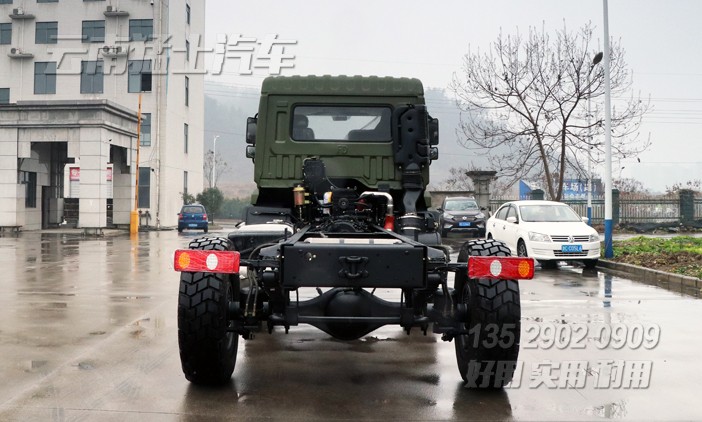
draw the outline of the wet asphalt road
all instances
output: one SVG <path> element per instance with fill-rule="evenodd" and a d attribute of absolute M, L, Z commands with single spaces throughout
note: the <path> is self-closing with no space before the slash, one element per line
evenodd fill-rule
<path fill-rule="evenodd" d="M 178 354 L 176 316 L 178 277 L 172 270 L 172 252 L 201 233 L 144 232 L 134 239 L 125 236 L 91 239 L 73 235 L 30 233 L 0 236 L 0 346 L 0 421 L 128 421 L 137 420 L 160 421 L 214 419 L 327 421 L 332 420 L 596 420 L 601 419 L 702 420 L 698 389 L 702 378 L 700 327 L 702 300 L 597 272 L 585 273 L 578 267 L 562 266 L 556 270 L 537 270 L 537 278 L 521 283 L 523 326 L 519 385 L 499 392 L 478 392 L 464 388 L 455 363 L 453 344 L 415 330 L 408 336 L 396 327 L 385 327 L 360 340 L 342 343 L 308 326 L 293 327 L 289 335 L 260 333 L 254 341 L 241 342 L 236 370 L 230 384 L 216 390 L 191 386 L 182 376 Z"/>

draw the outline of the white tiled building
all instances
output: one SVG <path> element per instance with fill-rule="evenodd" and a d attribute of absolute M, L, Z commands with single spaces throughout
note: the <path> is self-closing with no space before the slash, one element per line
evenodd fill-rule
<path fill-rule="evenodd" d="M 151 225 L 176 226 L 183 192 L 198 193 L 203 186 L 204 58 L 202 53 L 205 5 L 202 0 L 0 0 L 0 227 L 21 226 L 23 230 L 39 229 L 63 222 L 65 202 L 79 203 L 78 227 L 97 229 L 108 226 L 108 214 L 115 225 L 127 225 L 135 200 L 137 114 L 140 95 L 142 113 L 138 207 Z M 114 208 L 108 213 L 108 202 Z"/>

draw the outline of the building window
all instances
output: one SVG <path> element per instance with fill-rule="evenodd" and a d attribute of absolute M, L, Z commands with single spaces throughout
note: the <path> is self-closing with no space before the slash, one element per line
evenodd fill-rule
<path fill-rule="evenodd" d="M 25 185 L 25 208 L 36 208 L 37 177 L 37 173 L 35 172 L 19 171 L 19 183 Z"/>
<path fill-rule="evenodd" d="M 130 60 L 128 65 L 129 69 L 128 84 L 128 92 L 132 93 L 139 92 L 151 92 L 152 88 L 152 73 L 151 60 Z"/>
<path fill-rule="evenodd" d="M 187 62 L 189 62 L 190 54 L 190 44 L 188 40 L 186 40 L 185 43 L 185 55 L 186 53 L 185 60 Z"/>
<path fill-rule="evenodd" d="M 36 22 L 35 41 L 36 44 L 57 44 L 57 36 L 58 22 Z"/>
<path fill-rule="evenodd" d="M 150 208 L 150 181 L 151 171 L 150 167 L 139 167 L 139 178 L 138 201 L 138 208 Z"/>
<path fill-rule="evenodd" d="M 189 26 L 190 25 L 191 19 L 191 9 L 189 5 L 187 3 L 186 5 L 186 22 Z"/>
<path fill-rule="evenodd" d="M 186 76 L 185 79 L 185 105 L 188 106 L 189 106 L 189 77 Z"/>
<path fill-rule="evenodd" d="M 56 94 L 56 62 L 35 62 L 34 87 L 34 94 Z"/>
<path fill-rule="evenodd" d="M 151 113 L 142 113 L 142 120 L 140 130 L 140 146 L 151 146 Z"/>
<path fill-rule="evenodd" d="M 104 69 L 102 60 L 96 61 L 81 61 L 81 84 L 80 93 L 103 93 Z"/>
<path fill-rule="evenodd" d="M 12 40 L 12 24 L 10 23 L 0 23 L 0 44 L 10 44 Z"/>
<path fill-rule="evenodd" d="M 10 94 L 10 88 L 0 88 L 0 104 L 9 104 Z"/>
<path fill-rule="evenodd" d="M 0 4 L 12 4 L 13 2 L 13 0 L 0 0 Z"/>
<path fill-rule="evenodd" d="M 184 153 L 188 153 L 189 133 L 189 126 L 186 122 L 184 125 Z"/>
<path fill-rule="evenodd" d="M 153 39 L 153 19 L 133 19 L 129 21 L 129 37 L 130 41 L 149 41 Z"/>
<path fill-rule="evenodd" d="M 184 196 L 188 194 L 188 172 L 186 171 L 184 171 L 183 176 L 183 190 Z"/>
<path fill-rule="evenodd" d="M 37 3 L 49 3 L 56 2 L 57 4 L 58 0 L 37 0 Z"/>
<path fill-rule="evenodd" d="M 105 20 L 98 20 L 92 21 L 82 21 L 82 38 L 83 42 L 87 43 L 100 42 L 104 42 L 105 38 Z"/>

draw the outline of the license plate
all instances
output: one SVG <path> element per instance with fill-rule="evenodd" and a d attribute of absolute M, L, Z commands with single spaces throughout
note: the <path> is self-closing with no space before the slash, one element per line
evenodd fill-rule
<path fill-rule="evenodd" d="M 582 245 L 562 245 L 561 250 L 563 252 L 582 252 Z"/>
<path fill-rule="evenodd" d="M 471 223 L 469 222 L 459 222 L 459 227 L 470 227 Z"/>
<path fill-rule="evenodd" d="M 197 227 L 197 224 L 189 224 L 188 227 Z"/>

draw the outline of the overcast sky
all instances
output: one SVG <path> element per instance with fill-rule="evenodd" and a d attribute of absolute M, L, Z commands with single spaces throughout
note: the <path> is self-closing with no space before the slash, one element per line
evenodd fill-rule
<path fill-rule="evenodd" d="M 455 72 L 459 71 L 468 48 L 486 50 L 501 30 L 506 33 L 527 32 L 529 26 L 575 29 L 590 21 L 596 28 L 596 38 L 602 46 L 603 0 L 475 1 L 311 1 L 307 0 L 273 1 L 207 0 L 206 44 L 212 45 L 218 34 L 240 35 L 261 40 L 268 34 L 277 34 L 280 40 L 294 40 L 297 44 L 285 46 L 285 52 L 294 54 L 294 68 L 282 70 L 282 74 L 352 74 L 415 77 L 421 79 L 426 87 L 446 88 Z M 614 168 L 614 177 L 635 177 L 656 192 L 672 184 L 702 177 L 702 0 L 609 0 L 610 36 L 620 39 L 626 51 L 626 60 L 634 75 L 634 91 L 652 99 L 653 110 L 643 121 L 641 137 L 651 137 L 652 148 L 640 156 L 641 162 L 631 159 Z M 242 75 L 236 62 L 225 62 L 223 74 L 208 76 L 208 80 L 258 88 L 268 69 L 254 69 L 253 75 Z M 461 166 L 461 157 L 445 157 L 441 165 Z"/>

